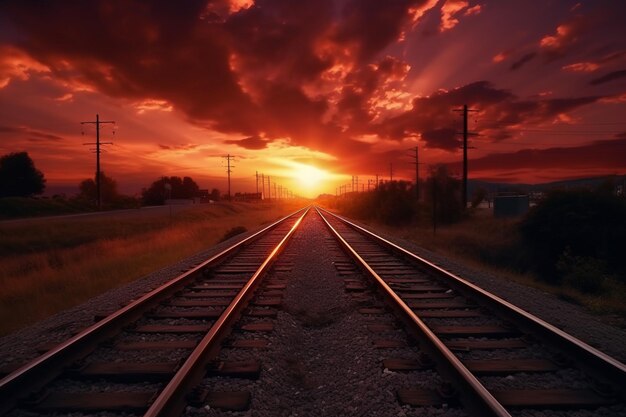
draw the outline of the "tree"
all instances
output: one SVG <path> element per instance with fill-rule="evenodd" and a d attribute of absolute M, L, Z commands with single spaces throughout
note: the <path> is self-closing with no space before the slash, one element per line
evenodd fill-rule
<path fill-rule="evenodd" d="M 220 192 L 218 189 L 214 188 L 213 188 L 209 196 L 210 200 L 215 201 L 219 201 L 220 199 Z"/>
<path fill-rule="evenodd" d="M 446 223 L 451 223 L 460 220 L 463 212 L 460 193 L 461 187 L 461 181 L 457 178 L 452 177 L 448 171 L 448 168 L 444 165 L 436 165 L 431 171 L 428 182 L 429 186 L 429 191 L 426 196 L 431 205 L 436 208 L 435 213 L 437 222 Z"/>
<path fill-rule="evenodd" d="M 142 191 L 142 199 L 144 205 L 160 205 L 164 204 L 166 199 L 190 199 L 196 197 L 199 191 L 199 187 L 191 177 L 185 177 L 182 179 L 177 176 L 172 176 L 170 177 L 163 177 L 160 179 L 153 182 L 150 187 Z"/>
<path fill-rule="evenodd" d="M 105 173 L 101 170 L 100 175 L 101 197 L 103 202 L 112 202 L 118 198 L 117 185 L 116 181 L 112 178 L 105 175 Z M 97 201 L 97 186 L 94 179 L 85 179 L 79 185 L 79 198 L 91 201 Z"/>
<path fill-rule="evenodd" d="M 20 152 L 6 155 L 0 158 L 0 197 L 28 197 L 43 193 L 46 181 L 42 172 L 36 169 L 32 160 L 29 156 L 27 152 Z"/>
<path fill-rule="evenodd" d="M 181 198 L 193 198 L 197 196 L 199 192 L 199 187 L 193 179 L 189 177 L 184 177 L 182 183 Z"/>

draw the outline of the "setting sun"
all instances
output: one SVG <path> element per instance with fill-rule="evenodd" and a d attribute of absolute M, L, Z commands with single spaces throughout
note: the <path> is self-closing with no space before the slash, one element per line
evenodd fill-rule
<path fill-rule="evenodd" d="M 322 181 L 328 177 L 326 173 L 318 168 L 306 165 L 302 165 L 294 168 L 293 176 L 303 187 L 308 189 L 318 187 Z"/>

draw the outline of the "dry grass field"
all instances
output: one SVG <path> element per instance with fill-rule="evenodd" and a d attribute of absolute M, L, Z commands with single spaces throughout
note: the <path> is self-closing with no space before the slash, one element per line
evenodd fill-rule
<path fill-rule="evenodd" d="M 435 234 L 429 226 L 412 226 L 399 228 L 376 224 L 376 228 L 413 242 L 424 248 L 457 260 L 478 270 L 483 270 L 503 279 L 511 280 L 552 293 L 570 302 L 581 305 L 592 312 L 605 315 L 617 325 L 626 327 L 626 285 L 614 279 L 607 279 L 601 292 L 591 294 L 563 285 L 553 285 L 538 280 L 531 270 L 524 252 L 518 227 L 520 219 L 494 219 L 490 210 L 481 210 L 473 213 L 471 219 L 451 225 L 439 226 Z"/>
<path fill-rule="evenodd" d="M 262 203 L 237 203 L 194 206 L 187 209 L 163 210 L 139 210 L 103 216 L 66 217 L 0 223 L 0 335 L 4 335 L 89 299 L 110 289 L 132 281 L 214 245 L 231 229 L 242 226 L 251 231 L 300 208 L 305 203 L 291 202 L 281 205 Z"/>

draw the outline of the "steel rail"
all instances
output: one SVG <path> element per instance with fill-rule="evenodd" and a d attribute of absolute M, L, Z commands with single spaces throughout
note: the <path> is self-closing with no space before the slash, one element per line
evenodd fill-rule
<path fill-rule="evenodd" d="M 480 382 L 442 342 L 430 329 L 369 265 L 340 234 L 321 213 L 320 209 L 316 207 L 317 212 L 333 235 L 346 250 L 349 254 L 374 280 L 387 299 L 397 306 L 397 310 L 402 314 L 405 322 L 415 331 L 423 336 L 423 341 L 427 343 L 429 352 L 434 353 L 434 358 L 445 373 L 456 382 L 460 382 L 460 393 L 463 404 L 470 410 L 480 416 L 511 417 L 509 413 Z"/>
<path fill-rule="evenodd" d="M 13 407 L 21 400 L 40 389 L 59 375 L 67 365 L 92 351 L 99 343 L 116 334 L 127 324 L 137 319 L 148 309 L 156 305 L 164 298 L 173 294 L 193 279 L 193 276 L 208 267 L 214 266 L 233 254 L 246 245 L 259 238 L 291 217 L 306 209 L 301 209 L 276 221 L 257 232 L 223 250 L 205 261 L 146 294 L 90 326 L 11 373 L 0 380 L 0 415 L 4 414 Z"/>
<path fill-rule="evenodd" d="M 233 323 L 237 320 L 249 300 L 253 296 L 261 277 L 265 274 L 296 230 L 311 207 L 307 207 L 305 211 L 248 281 L 199 343 L 168 384 L 161 392 L 144 415 L 144 417 L 172 417 L 180 415 L 186 404 L 185 397 L 189 391 L 201 381 L 206 372 L 205 366 L 207 362 L 219 347 L 219 343 L 228 332 Z"/>
<path fill-rule="evenodd" d="M 352 228 L 364 234 L 394 251 L 427 268 L 433 273 L 447 282 L 460 292 L 499 312 L 508 320 L 514 323 L 526 332 L 540 336 L 545 341 L 579 359 L 577 363 L 581 368 L 600 381 L 610 384 L 612 388 L 626 397 L 626 364 L 619 361 L 558 328 L 501 298 L 413 253 L 386 239 L 340 216 L 321 209 L 325 212 L 340 220 Z"/>

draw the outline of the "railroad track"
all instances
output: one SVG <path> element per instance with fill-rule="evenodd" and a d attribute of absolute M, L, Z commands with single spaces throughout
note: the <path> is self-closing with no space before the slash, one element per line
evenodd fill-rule
<path fill-rule="evenodd" d="M 416 407 L 414 414 L 427 407 L 453 408 L 452 415 L 509 416 L 517 411 L 529 416 L 530 409 L 587 410 L 610 416 L 612 404 L 624 408 L 625 366 L 513 306 L 360 227 L 324 211 L 303 209 L 229 248 L 117 311 L 99 318 L 97 323 L 0 380 L 0 413 L 13 417 L 56 414 L 92 414 L 104 411 L 109 415 L 180 416 L 187 405 L 234 411 L 247 409 L 255 397 L 258 408 L 284 414 L 269 403 L 280 397 L 281 408 L 291 397 L 294 408 L 303 390 L 319 416 L 345 413 L 340 405 L 323 412 L 332 400 L 341 405 L 350 397 L 356 382 L 375 381 L 380 392 L 394 391 L 401 405 Z M 327 325 L 331 333 L 307 347 L 293 344 L 303 336 L 295 330 L 298 321 L 319 337 Z M 231 382 L 231 377 L 259 379 L 256 384 Z M 342 318 L 348 320 L 332 332 L 333 322 Z M 307 311 L 321 303 L 329 310 Z M 296 234 L 306 213 L 305 231 Z M 403 374 L 402 382 L 384 376 Z M 307 302 L 302 298 L 311 291 L 317 294 Z M 310 408 L 298 408 L 299 415 L 308 415 Z M 274 324 L 284 327 L 274 336 Z M 398 405 L 392 396 L 384 402 Z M 284 303 L 283 291 L 292 293 Z M 286 245 L 295 234 L 297 242 Z M 335 338 L 342 336 L 339 350 Z M 318 292 L 319 285 L 330 287 Z M 287 372 L 278 368 L 292 366 Z M 311 397 L 308 391 L 321 394 Z"/>
<path fill-rule="evenodd" d="M 239 330 L 256 332 L 267 330 L 270 326 L 262 320 L 276 314 L 271 307 L 280 303 L 280 290 L 286 286 L 283 282 L 261 282 L 264 276 L 297 228 L 309 209 L 303 209 L 274 223 L 189 270 L 117 311 L 97 319 L 96 323 L 65 342 L 51 348 L 39 357 L 15 370 L 0 380 L 0 415 L 15 413 L 77 413 L 88 414 L 103 411 L 122 413 L 139 413 L 149 417 L 179 415 L 187 404 L 190 392 L 207 372 L 207 364 L 211 364 L 210 373 L 234 375 L 256 372 L 257 364 L 225 363 L 211 363 L 240 316 L 252 317 L 256 321 Z M 212 398 L 218 405 L 233 409 L 248 401 L 246 393 L 229 393 L 221 395 L 205 392 L 202 399 Z M 263 342 L 253 338 L 229 341 L 232 347 L 251 348 Z"/>
<path fill-rule="evenodd" d="M 318 209 L 328 228 L 352 258 L 355 264 L 371 278 L 371 283 L 419 341 L 420 349 L 429 355 L 436 367 L 453 384 L 439 389 L 410 388 L 397 390 L 400 403 L 416 406 L 441 405 L 456 397 L 474 415 L 508 417 L 513 412 L 548 409 L 569 410 L 603 410 L 601 415 L 612 415 L 609 406 L 626 403 L 626 366 L 534 316 L 351 222 L 326 211 Z M 418 370 L 431 365 L 429 361 L 389 359 L 385 365 L 392 371 Z M 360 284 L 346 282 L 358 291 Z M 550 388 L 534 388 L 538 385 L 548 385 Z"/>

